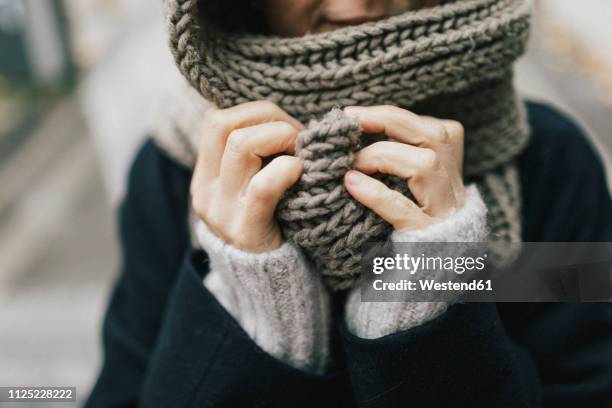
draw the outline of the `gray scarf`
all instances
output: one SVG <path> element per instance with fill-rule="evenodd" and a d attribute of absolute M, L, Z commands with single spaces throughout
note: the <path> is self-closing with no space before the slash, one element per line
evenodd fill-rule
<path fill-rule="evenodd" d="M 529 133 L 523 105 L 518 99 L 512 84 L 513 63 L 523 53 L 528 38 L 531 0 L 460 0 L 436 7 L 408 12 L 379 21 L 325 33 L 293 38 L 220 32 L 199 15 L 197 0 L 165 0 L 170 46 L 178 67 L 189 85 L 180 89 L 154 135 L 159 145 L 184 165 L 193 167 L 196 157 L 198 125 L 207 102 L 223 108 L 253 100 L 269 100 L 309 126 L 298 137 L 296 155 L 304 161 L 304 173 L 296 185 L 284 195 L 276 214 L 285 238 L 301 247 L 322 273 L 331 287 L 341 290 L 350 287 L 359 275 L 362 245 L 368 241 L 383 241 L 391 231 L 391 226 L 350 197 L 343 187 L 343 175 L 351 166 L 353 153 L 360 147 L 360 130 L 356 120 L 345 116 L 332 108 L 353 105 L 393 104 L 419 113 L 460 121 L 466 130 L 464 176 L 467 182 L 477 182 L 489 211 L 490 246 L 494 260 L 504 262 L 511 255 L 504 251 L 504 243 L 521 241 L 520 206 L 521 200 L 515 160 L 528 143 Z M 408 194 L 405 181 L 392 177 L 382 177 L 393 187 Z"/>

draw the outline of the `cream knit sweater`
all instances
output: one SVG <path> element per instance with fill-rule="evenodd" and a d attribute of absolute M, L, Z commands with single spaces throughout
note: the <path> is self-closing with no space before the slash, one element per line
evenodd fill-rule
<path fill-rule="evenodd" d="M 278 249 L 263 253 L 247 253 L 227 244 L 208 229 L 205 223 L 200 221 L 197 226 L 198 241 L 210 258 L 210 271 L 203 280 L 205 285 L 259 347 L 280 360 L 294 367 L 317 373 L 324 373 L 329 362 L 329 337 L 331 320 L 330 305 L 330 294 L 318 274 L 295 245 L 286 242 Z M 345 307 L 345 324 L 352 333 L 362 338 L 373 339 L 417 326 L 435 318 L 444 312 L 450 304 L 446 302 L 361 302 L 359 286 L 350 291 Z M 466 188 L 466 199 L 464 207 L 422 230 L 400 232 L 395 230 L 390 238 L 394 242 L 477 242 L 486 241 L 486 207 L 475 184 Z"/>

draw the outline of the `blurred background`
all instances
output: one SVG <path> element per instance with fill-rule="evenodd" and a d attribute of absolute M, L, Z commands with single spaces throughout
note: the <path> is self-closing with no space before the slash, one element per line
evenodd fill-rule
<path fill-rule="evenodd" d="M 85 398 L 95 378 L 101 360 L 100 327 L 107 298 L 118 267 L 118 250 L 116 241 L 114 211 L 122 197 L 126 173 L 132 157 L 162 106 L 164 90 L 176 83 L 178 77 L 166 45 L 160 0 L 0 0 L 0 386 L 31 385 L 77 386 L 79 400 Z M 537 0 L 530 49 L 517 70 L 517 86 L 526 97 L 550 103 L 573 116 L 587 129 L 610 170 L 612 147 L 612 27 L 612 2 L 608 0 Z"/>

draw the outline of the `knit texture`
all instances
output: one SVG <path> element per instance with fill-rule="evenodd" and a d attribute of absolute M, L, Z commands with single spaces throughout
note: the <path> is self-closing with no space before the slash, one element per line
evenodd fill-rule
<path fill-rule="evenodd" d="M 414 302 L 407 298 L 402 302 L 361 302 L 361 287 L 357 286 L 350 291 L 345 308 L 345 322 L 350 331 L 359 337 L 372 339 L 381 337 L 420 325 L 435 318 L 444 312 L 452 302 L 446 301 Z M 416 254 L 426 253 L 430 256 L 453 257 L 462 256 L 463 247 L 459 244 L 451 246 L 455 253 L 449 253 L 449 246 L 444 247 L 445 253 L 436 253 L 441 247 L 429 244 L 439 242 L 482 242 L 486 240 L 487 231 L 486 220 L 487 209 L 475 185 L 471 185 L 466 190 L 466 200 L 464 206 L 446 218 L 423 229 L 411 231 L 394 231 L 391 236 L 391 241 L 396 243 L 407 242 L 420 243 L 414 249 Z M 429 277 L 443 271 L 427 271 Z"/>
<path fill-rule="evenodd" d="M 306 260 L 295 246 L 287 242 L 277 249 L 263 253 L 248 253 L 226 243 L 212 232 L 203 221 L 198 221 L 196 230 L 200 245 L 208 254 L 210 261 L 210 272 L 205 276 L 204 284 L 247 333 L 260 347 L 271 355 L 297 368 L 317 373 L 324 373 L 329 357 L 329 326 L 331 322 L 329 295 L 319 276 L 313 274 Z"/>
<path fill-rule="evenodd" d="M 367 241 L 386 239 L 392 229 L 391 225 L 351 197 L 344 187 L 343 180 L 344 175 L 352 166 L 354 153 L 361 147 L 360 128 L 356 118 L 346 116 L 336 107 L 319 122 L 314 121 L 300 135 L 296 143 L 296 154 L 303 162 L 304 174 L 296 185 L 286 194 L 277 207 L 277 217 L 282 226 L 285 237 L 290 241 L 299 243 L 315 262 L 316 267 L 326 278 L 327 283 L 333 287 L 343 289 L 352 284 L 359 276 L 361 258 L 359 250 Z M 410 195 L 406 181 L 398 177 L 386 175 L 378 175 L 380 180 L 406 195 Z"/>
<path fill-rule="evenodd" d="M 295 187 L 284 197 L 277 214 L 281 228 L 288 239 L 302 247 L 333 288 L 346 289 L 357 280 L 362 242 L 383 239 L 391 232 L 390 226 L 347 196 L 342 184 L 342 176 L 351 166 L 352 154 L 360 145 L 360 131 L 354 121 L 337 112 L 322 117 L 335 106 L 392 104 L 427 115 L 460 121 L 466 130 L 464 176 L 468 182 L 478 183 L 488 208 L 492 261 L 502 263 L 515 255 L 507 253 L 507 242 L 520 240 L 520 194 L 515 159 L 528 143 L 529 133 L 523 105 L 518 99 L 512 85 L 512 65 L 523 52 L 528 38 L 531 0 L 466 0 L 406 13 L 379 21 L 298 38 L 289 38 L 221 32 L 199 14 L 196 0 L 165 0 L 170 46 L 178 67 L 188 82 L 203 98 L 193 92 L 184 94 L 185 103 L 202 106 L 207 99 L 222 109 L 252 100 L 270 100 L 309 126 L 298 137 L 297 155 L 305 161 L 305 172 Z M 166 126 L 171 132 L 160 130 L 154 133 L 158 143 L 183 164 L 193 167 L 199 132 L 178 126 Z M 405 181 L 386 177 L 393 188 L 406 192 Z M 168 117 L 167 121 L 186 121 L 181 117 Z"/>

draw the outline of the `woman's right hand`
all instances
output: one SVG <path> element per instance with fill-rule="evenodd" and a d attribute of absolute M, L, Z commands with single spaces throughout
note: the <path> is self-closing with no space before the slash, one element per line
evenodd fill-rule
<path fill-rule="evenodd" d="M 247 252 L 263 252 L 273 250 L 281 246 L 282 236 L 273 214 L 283 193 L 298 180 L 303 170 L 300 160 L 293 156 L 296 136 L 305 127 L 272 102 L 264 101 L 246 102 L 227 109 L 210 108 L 205 114 L 198 156 L 191 183 L 192 205 L 198 217 L 207 224 L 209 228 L 228 244 Z M 263 167 L 262 158 L 281 153 L 287 153 L 276 157 Z"/>

